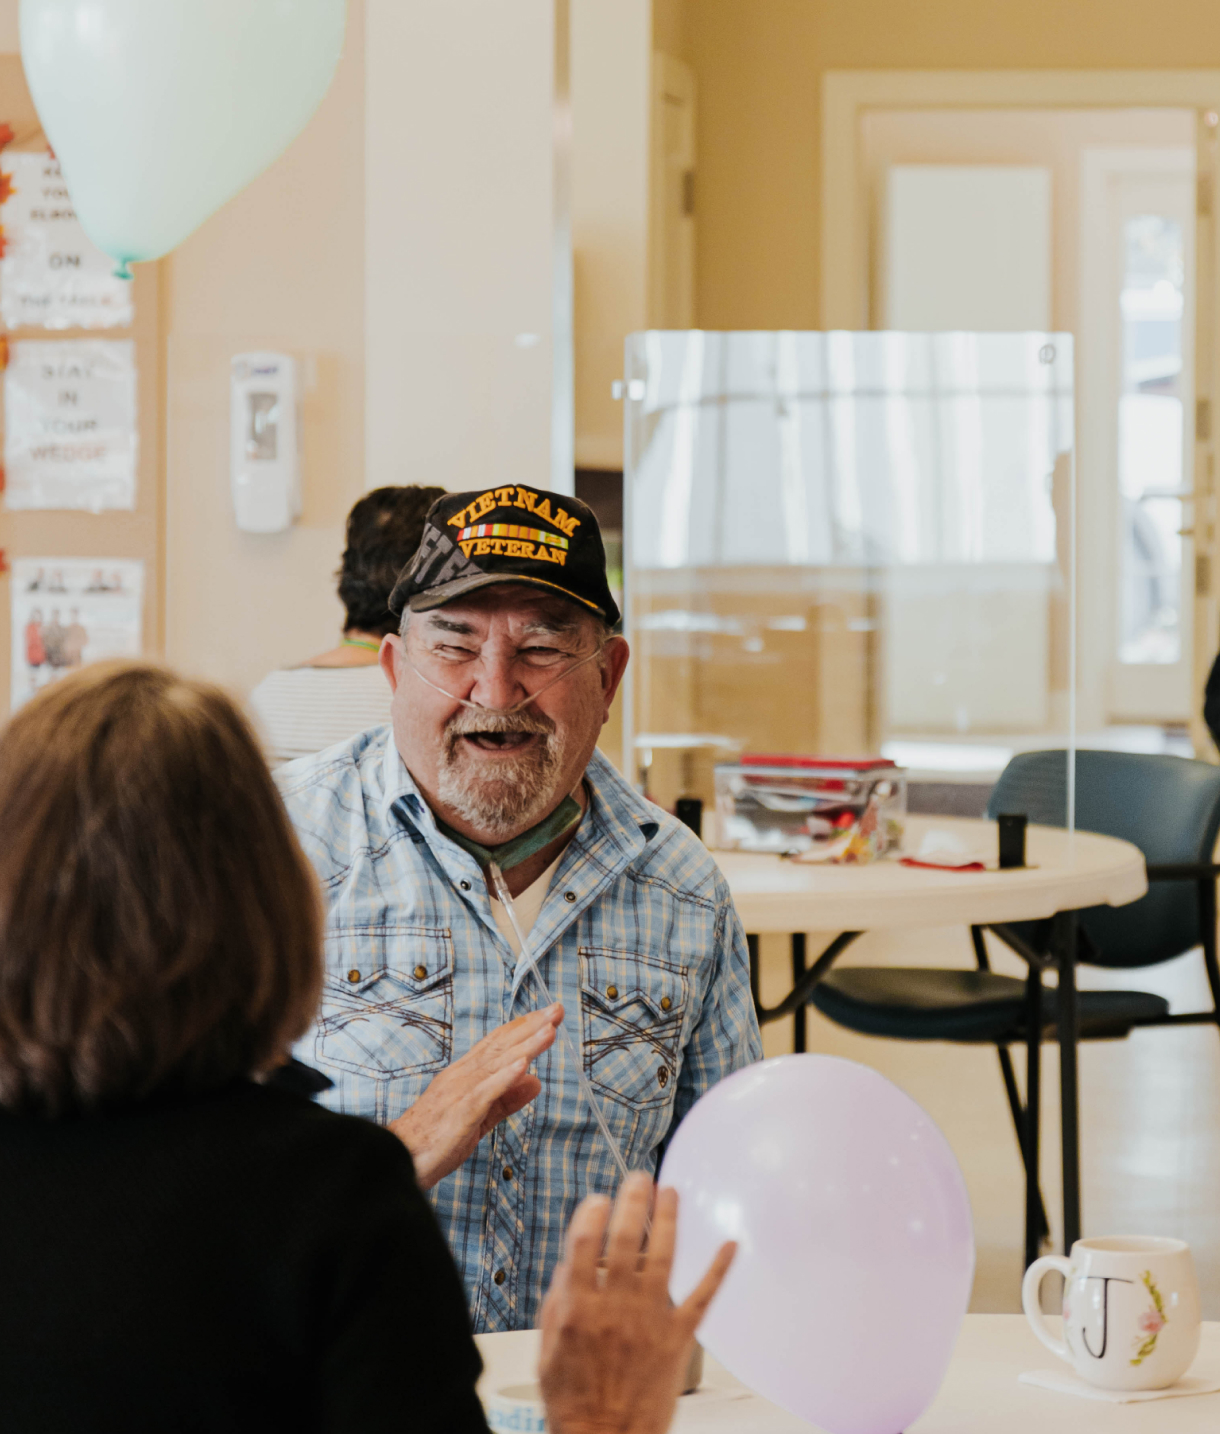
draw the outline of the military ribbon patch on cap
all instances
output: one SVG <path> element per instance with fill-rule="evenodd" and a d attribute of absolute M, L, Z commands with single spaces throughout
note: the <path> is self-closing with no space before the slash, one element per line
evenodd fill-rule
<path fill-rule="evenodd" d="M 457 540 L 460 544 L 467 539 L 484 537 L 522 539 L 540 543 L 546 543 L 565 550 L 569 548 L 569 541 L 566 537 L 545 531 L 509 524 L 495 523 L 493 524 L 482 524 L 462 529 L 458 534 Z"/>

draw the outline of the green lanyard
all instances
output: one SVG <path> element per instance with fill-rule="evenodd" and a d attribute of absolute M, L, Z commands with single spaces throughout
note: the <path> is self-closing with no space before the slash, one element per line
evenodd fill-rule
<path fill-rule="evenodd" d="M 503 872 L 519 865 L 578 824 L 583 814 L 580 806 L 569 794 L 547 818 L 521 835 L 498 847 L 486 847 L 457 832 L 436 817 L 436 825 L 443 834 L 470 854 L 486 869 L 494 861 Z"/>

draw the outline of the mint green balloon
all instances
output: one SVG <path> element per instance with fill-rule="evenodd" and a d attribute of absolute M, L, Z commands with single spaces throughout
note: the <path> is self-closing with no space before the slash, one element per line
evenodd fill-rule
<path fill-rule="evenodd" d="M 40 120 L 59 161 L 78 216 L 93 242 L 118 261 L 120 273 L 130 278 L 129 262 L 156 258 L 170 251 L 282 153 L 315 111 L 331 82 L 343 46 L 346 0 L 20 0 L 20 32 L 25 73 Z"/>

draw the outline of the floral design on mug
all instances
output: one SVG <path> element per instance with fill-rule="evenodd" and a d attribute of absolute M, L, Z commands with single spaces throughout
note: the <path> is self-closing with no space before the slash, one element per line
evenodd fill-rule
<path fill-rule="evenodd" d="M 1139 1317 L 1138 1326 L 1141 1333 L 1135 1340 L 1135 1355 L 1128 1362 L 1134 1366 L 1138 1366 L 1155 1351 L 1159 1333 L 1168 1322 L 1165 1312 L 1163 1298 L 1150 1272 L 1146 1269 L 1141 1277 L 1154 1306 Z"/>

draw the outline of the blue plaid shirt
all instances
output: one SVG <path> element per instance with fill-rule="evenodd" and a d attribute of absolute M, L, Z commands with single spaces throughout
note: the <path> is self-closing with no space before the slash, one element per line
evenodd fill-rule
<path fill-rule="evenodd" d="M 317 1023 L 295 1048 L 298 1058 L 330 1075 L 335 1087 L 319 1098 L 333 1108 L 387 1123 L 418 1099 L 435 1074 L 495 1028 L 540 1004 L 539 991 L 496 927 L 481 870 L 473 857 L 442 835 L 384 727 L 280 768 L 276 775 L 297 834 L 322 883 L 327 910 L 324 993 Z M 529 940 L 583 1057 L 584 1065 L 629 1166 L 653 1171 L 667 1136 L 698 1097 L 730 1072 L 761 1057 L 761 1043 L 749 989 L 747 944 L 723 876 L 703 845 L 678 821 L 639 797 L 599 753 L 587 768 L 589 806 L 559 865 Z M 482 1140 L 473 1156 L 429 1193 L 464 1281 L 476 1331 L 503 1331 L 534 1326 L 573 1210 L 584 1195 L 616 1188 L 615 1166 L 580 1095 L 566 1045 L 560 1039 L 534 1066 L 543 1086 L 540 1096 Z"/>

